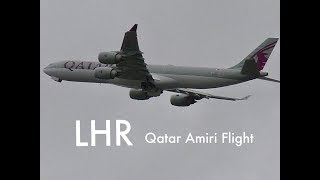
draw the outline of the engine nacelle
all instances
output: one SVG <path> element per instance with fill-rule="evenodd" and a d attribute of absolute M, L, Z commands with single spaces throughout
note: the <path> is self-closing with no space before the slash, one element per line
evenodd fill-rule
<path fill-rule="evenodd" d="M 188 106 L 192 104 L 196 103 L 195 99 L 190 96 L 183 94 L 175 94 L 177 95 L 172 95 L 170 99 L 171 104 L 175 106 Z"/>
<path fill-rule="evenodd" d="M 146 100 L 150 98 L 151 96 L 150 97 L 146 91 L 144 91 L 136 89 L 131 89 L 129 93 L 131 99 L 140 100 Z"/>
<path fill-rule="evenodd" d="M 99 62 L 105 64 L 115 64 L 121 61 L 123 57 L 122 55 L 116 52 L 101 52 L 100 54 L 99 52 L 98 58 Z"/>
<path fill-rule="evenodd" d="M 102 79 L 114 79 L 117 75 L 118 74 L 117 71 L 109 67 L 97 67 L 94 72 L 94 74 L 95 78 Z"/>

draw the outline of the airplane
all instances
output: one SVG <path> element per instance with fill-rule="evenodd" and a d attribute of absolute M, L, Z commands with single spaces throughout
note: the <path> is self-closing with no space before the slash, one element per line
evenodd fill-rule
<path fill-rule="evenodd" d="M 139 48 L 137 36 L 137 23 L 130 30 L 125 33 L 120 51 L 100 52 L 98 56 L 98 62 L 67 60 L 50 64 L 42 70 L 55 81 L 60 82 L 63 80 L 68 81 L 98 83 L 106 83 L 124 87 L 131 88 L 129 94 L 130 98 L 137 100 L 147 100 L 153 97 L 159 96 L 165 91 L 178 93 L 171 96 L 170 101 L 173 106 L 189 106 L 197 102 L 202 99 L 207 99 L 211 98 L 234 101 L 239 100 L 246 100 L 250 97 L 236 98 L 219 96 L 193 90 L 196 89 L 202 89 L 217 88 L 241 83 L 255 79 L 260 79 L 279 83 L 281 81 L 266 77 L 268 73 L 262 71 L 279 38 L 268 38 L 239 63 L 229 68 L 190 67 L 169 65 L 147 65 Z"/>

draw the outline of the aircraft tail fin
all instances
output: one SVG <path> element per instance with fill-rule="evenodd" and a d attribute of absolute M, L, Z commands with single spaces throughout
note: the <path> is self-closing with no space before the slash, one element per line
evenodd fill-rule
<path fill-rule="evenodd" d="M 254 50 L 245 58 L 242 61 L 236 65 L 230 68 L 231 69 L 241 69 L 241 73 L 244 74 L 254 75 L 255 74 L 259 74 L 259 73 L 264 67 L 276 44 L 278 40 L 278 38 L 268 38 L 260 45 Z"/>

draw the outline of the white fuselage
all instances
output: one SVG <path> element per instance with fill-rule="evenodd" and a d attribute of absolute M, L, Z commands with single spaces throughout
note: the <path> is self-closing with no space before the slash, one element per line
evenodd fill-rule
<path fill-rule="evenodd" d="M 247 81 L 252 79 L 240 73 L 240 70 L 232 69 L 223 69 L 199 67 L 188 67 L 168 65 L 147 65 L 148 69 L 154 80 L 154 84 L 161 89 L 186 88 L 201 89 L 222 87 Z M 44 69 L 45 73 L 57 80 L 61 80 L 81 82 L 103 83 L 107 83 L 125 87 L 139 89 L 141 86 L 141 81 L 137 80 L 132 80 L 117 78 L 107 80 L 103 79 L 99 79 L 94 76 L 94 71 L 96 67 L 100 67 L 107 66 L 112 67 L 115 65 L 106 65 L 98 62 L 76 61 L 64 61 L 56 63 L 50 65 Z"/>

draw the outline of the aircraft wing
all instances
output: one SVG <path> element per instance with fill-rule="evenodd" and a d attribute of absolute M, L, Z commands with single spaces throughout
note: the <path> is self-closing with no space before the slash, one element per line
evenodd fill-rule
<path fill-rule="evenodd" d="M 176 89 L 168 89 L 167 91 L 175 92 L 185 94 L 190 96 L 197 100 L 203 99 L 204 98 L 208 99 L 211 98 L 227 100 L 235 101 L 238 100 L 247 100 L 250 96 L 251 95 L 241 98 L 235 98 L 220 96 L 213 95 L 208 93 L 201 92 L 189 89 L 183 88 L 178 88 Z"/>
<path fill-rule="evenodd" d="M 121 73 L 119 77 L 119 78 L 135 80 L 139 80 L 147 82 L 152 82 L 153 80 L 152 76 L 149 72 L 144 61 L 142 54 L 144 54 L 140 51 L 138 43 L 136 29 L 137 31 L 137 24 L 135 24 L 130 30 L 125 33 L 120 52 L 125 58 L 125 60 L 120 62 L 116 65 L 117 69 L 119 69 Z"/>

